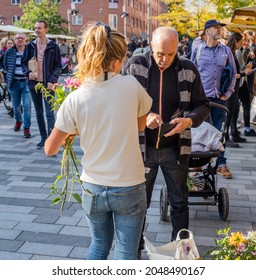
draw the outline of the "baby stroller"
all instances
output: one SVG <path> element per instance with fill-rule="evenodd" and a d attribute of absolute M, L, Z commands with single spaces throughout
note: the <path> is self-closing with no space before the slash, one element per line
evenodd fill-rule
<path fill-rule="evenodd" d="M 189 159 L 189 176 L 187 181 L 187 185 L 189 188 L 189 197 L 201 197 L 205 200 L 201 201 L 189 201 L 189 205 L 209 205 L 218 206 L 218 209 L 221 220 L 225 221 L 228 217 L 229 211 L 229 200 L 228 193 L 226 188 L 222 187 L 217 190 L 216 184 L 217 182 L 217 173 L 219 154 L 219 149 L 213 149 L 215 150 L 192 152 Z M 165 184 L 160 191 L 160 215 L 162 221 L 168 221 L 168 211 L 169 203 L 167 189 Z M 225 120 L 222 130 L 220 134 L 220 144 L 223 144 L 225 141 L 225 137 L 227 125 Z M 226 114 L 226 119 L 227 121 L 228 110 L 226 107 L 219 104 L 214 103 L 210 103 L 210 106 L 218 108 L 224 110 Z"/>

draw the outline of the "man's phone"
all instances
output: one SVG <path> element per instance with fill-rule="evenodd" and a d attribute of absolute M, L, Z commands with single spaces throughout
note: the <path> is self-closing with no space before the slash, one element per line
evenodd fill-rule
<path fill-rule="evenodd" d="M 165 123 L 161 125 L 160 132 L 160 137 L 162 137 L 167 133 L 173 129 L 178 124 Z M 175 113 L 174 114 L 171 118 L 171 120 L 173 120 L 177 118 L 182 117 L 183 115 L 184 110 L 180 110 Z"/>

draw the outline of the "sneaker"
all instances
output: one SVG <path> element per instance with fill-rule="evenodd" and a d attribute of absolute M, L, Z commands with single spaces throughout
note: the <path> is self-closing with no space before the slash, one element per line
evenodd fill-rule
<path fill-rule="evenodd" d="M 29 128 L 25 128 L 24 131 L 24 138 L 30 138 L 31 137 L 30 130 Z"/>
<path fill-rule="evenodd" d="M 236 143 L 242 143 L 246 142 L 246 138 L 243 138 L 239 135 L 234 136 L 232 137 L 232 141 Z"/>
<path fill-rule="evenodd" d="M 218 167 L 217 172 L 226 179 L 232 179 L 232 174 L 228 168 L 227 166 L 220 166 L 222 167 Z"/>
<path fill-rule="evenodd" d="M 21 126 L 22 122 L 16 122 L 15 126 L 14 127 L 14 131 L 19 131 Z"/>
<path fill-rule="evenodd" d="M 235 142 L 230 139 L 227 139 L 226 142 L 226 147 L 233 148 L 239 148 L 240 147 L 238 143 L 233 143 Z"/>
<path fill-rule="evenodd" d="M 256 136 L 256 133 L 254 129 L 250 129 L 249 131 L 245 130 L 244 132 L 244 136 Z"/>
<path fill-rule="evenodd" d="M 41 140 L 37 145 L 37 149 L 43 149 L 44 148 L 45 140 Z"/>

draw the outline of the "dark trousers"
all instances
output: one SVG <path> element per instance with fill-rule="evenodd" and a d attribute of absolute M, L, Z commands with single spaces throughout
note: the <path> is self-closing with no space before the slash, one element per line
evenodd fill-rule
<path fill-rule="evenodd" d="M 40 91 L 36 92 L 34 89 L 30 89 L 32 100 L 35 108 L 36 116 L 37 121 L 41 137 L 42 140 L 46 140 L 49 135 L 54 127 L 55 121 L 55 117 L 54 112 L 55 111 L 51 110 L 51 106 L 47 100 L 43 97 L 41 92 Z M 46 126 L 44 116 L 44 106 L 45 108 L 47 123 L 47 129 L 46 131 Z M 52 90 L 52 94 L 54 95 L 54 93 Z"/>
<path fill-rule="evenodd" d="M 188 160 L 179 164 L 177 163 L 178 159 L 178 148 L 176 147 L 160 149 L 156 149 L 151 147 L 147 147 L 146 154 L 145 168 L 146 172 L 145 176 L 146 178 L 147 206 L 149 208 L 151 201 L 153 189 L 157 175 L 159 167 L 161 168 L 167 186 L 169 203 L 171 206 L 171 210 L 172 233 L 171 240 L 175 240 L 179 230 L 184 228 L 188 229 L 189 223 L 188 193 L 187 183 L 188 169 Z M 140 249 L 142 249 L 144 244 L 142 234 L 142 237 L 140 245 Z"/>
<path fill-rule="evenodd" d="M 250 127 L 250 110 L 251 108 L 250 93 L 247 82 L 245 80 L 243 84 L 239 89 L 238 94 L 238 98 L 241 102 L 242 103 L 243 111 L 244 127 Z M 235 110 L 233 122 L 237 122 L 239 114 L 239 111 L 240 103 L 238 102 Z M 232 130 L 232 125 L 231 128 Z"/>
<path fill-rule="evenodd" d="M 227 107 L 229 111 L 229 113 L 227 119 L 227 133 L 226 138 L 229 138 L 229 127 L 231 130 L 231 135 L 233 136 L 237 136 L 238 131 L 237 128 L 237 113 L 236 115 L 237 106 L 239 106 L 238 99 L 238 97 L 239 85 L 236 85 L 235 90 L 227 101 Z"/>

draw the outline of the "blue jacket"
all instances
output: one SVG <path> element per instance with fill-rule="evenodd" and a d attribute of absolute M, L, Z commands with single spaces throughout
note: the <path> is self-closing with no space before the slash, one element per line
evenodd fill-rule
<path fill-rule="evenodd" d="M 6 72 L 5 79 L 6 82 L 8 87 L 10 87 L 13 81 L 15 68 L 16 66 L 16 56 L 17 50 L 15 46 L 6 50 L 4 57 L 3 66 L 3 67 Z"/>
<path fill-rule="evenodd" d="M 57 83 L 59 76 L 60 76 L 62 67 L 61 62 L 61 58 L 59 48 L 57 44 L 53 41 L 52 40 L 48 40 L 46 48 L 44 53 L 43 64 L 43 83 L 46 88 L 48 82 L 55 83 Z M 37 51 L 36 42 L 37 38 L 27 44 L 26 47 L 25 51 L 22 58 L 22 69 L 24 74 L 28 77 L 30 71 L 28 68 L 28 61 L 33 57 L 37 57 Z M 35 84 L 36 81 L 32 80 L 28 80 L 28 84 L 29 88 L 34 88 Z"/>

